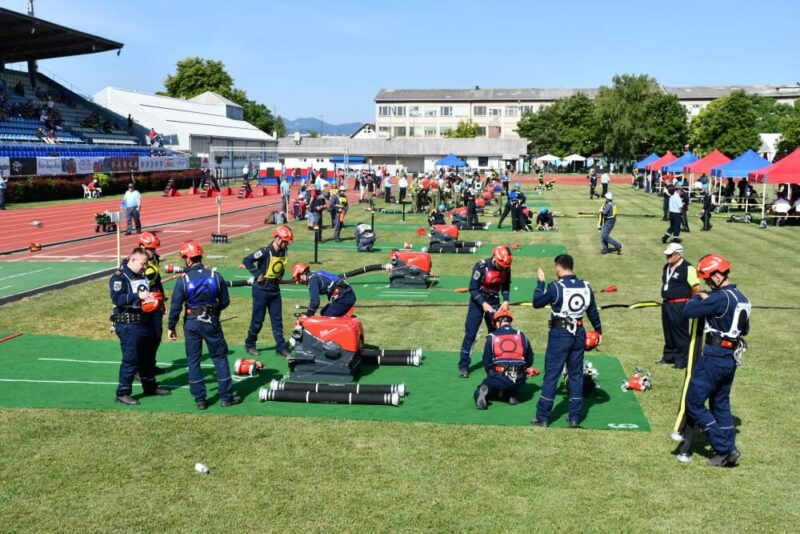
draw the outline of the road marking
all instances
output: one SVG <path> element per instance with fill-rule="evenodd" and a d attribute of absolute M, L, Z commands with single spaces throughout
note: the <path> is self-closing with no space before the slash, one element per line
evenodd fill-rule
<path fill-rule="evenodd" d="M 24 276 L 41 272 L 46 271 L 52 269 L 52 267 L 47 267 L 45 268 L 28 272 L 24 273 L 21 273 L 9 276 L 2 278 L 0 278 L 0 281 L 18 277 L 20 276 Z"/>

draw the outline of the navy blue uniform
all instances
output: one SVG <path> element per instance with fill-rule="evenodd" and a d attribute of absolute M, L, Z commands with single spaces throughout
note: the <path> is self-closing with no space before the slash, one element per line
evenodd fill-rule
<path fill-rule="evenodd" d="M 320 305 L 320 295 L 327 295 L 329 302 L 322 310 L 321 315 L 328 317 L 341 317 L 355 304 L 356 300 L 355 294 L 349 284 L 342 278 L 337 275 L 326 271 L 320 270 L 312 273 L 308 279 L 308 285 L 310 297 L 310 302 L 307 314 L 310 316 L 315 314 Z"/>
<path fill-rule="evenodd" d="M 510 293 L 511 273 L 510 269 L 503 269 L 495 266 L 491 257 L 477 262 L 473 268 L 469 288 L 470 298 L 465 325 L 465 335 L 462 344 L 458 366 L 460 370 L 469 370 L 471 362 L 471 350 L 474 343 L 482 320 L 484 321 L 490 333 L 494 331 L 492 318 L 493 314 L 485 312 L 482 307 L 484 302 L 488 303 L 496 310 L 503 300 L 508 302 Z"/>
<path fill-rule="evenodd" d="M 483 365 L 487 375 L 481 384 L 489 387 L 489 396 L 502 392 L 506 393 L 508 397 L 517 397 L 519 391 L 526 381 L 526 369 L 533 365 L 533 352 L 532 347 L 525 334 L 506 324 L 489 335 L 485 343 L 483 355 Z M 477 399 L 480 386 L 475 392 L 475 399 Z"/>
<path fill-rule="evenodd" d="M 145 276 L 135 274 L 125 263 L 112 276 L 109 281 L 110 296 L 114 307 L 111 319 L 114 324 L 114 330 L 120 341 L 122 357 L 119 373 L 119 384 L 116 393 L 117 397 L 131 394 L 134 377 L 137 371 L 145 394 L 152 393 L 157 387 L 155 376 L 155 340 L 152 313 L 142 312 L 139 295 L 140 291 L 150 291 L 149 282 Z"/>
<path fill-rule="evenodd" d="M 463 198 L 465 205 L 467 208 L 467 225 L 479 225 L 478 217 L 476 199 L 476 191 L 471 187 L 469 187 L 464 190 Z"/>
<path fill-rule="evenodd" d="M 446 224 L 445 214 L 437 209 L 432 211 L 431 211 L 428 217 L 428 221 L 431 226 L 436 225 L 441 225 Z"/>
<path fill-rule="evenodd" d="M 617 213 L 616 207 L 611 200 L 607 200 L 600 212 L 601 228 L 601 253 L 607 253 L 611 251 L 610 247 L 619 252 L 622 248 L 622 245 L 611 237 L 611 232 L 615 225 Z"/>
<path fill-rule="evenodd" d="M 558 380 L 566 363 L 568 373 L 569 401 L 569 419 L 576 422 L 580 421 L 582 410 L 582 400 L 585 330 L 583 326 L 583 315 L 587 314 L 595 330 L 602 334 L 600 318 L 592 290 L 587 283 L 579 279 L 574 274 L 564 276 L 548 285 L 545 290 L 545 282 L 538 281 L 533 298 L 533 306 L 538 309 L 547 305 L 551 306 L 551 316 L 545 360 L 545 371 L 541 394 L 537 406 L 536 418 L 544 422 L 548 422 L 554 401 Z"/>
<path fill-rule="evenodd" d="M 152 252 L 146 265 L 144 273 L 149 282 L 151 291 L 157 291 L 164 294 L 164 290 L 160 272 L 160 257 L 157 253 Z M 157 352 L 162 340 L 163 334 L 163 319 L 165 312 L 165 306 L 162 306 L 153 313 L 153 324 L 155 335 L 155 343 L 154 352 Z"/>
<path fill-rule="evenodd" d="M 514 199 L 510 200 L 511 206 L 512 230 L 517 231 L 521 231 L 526 229 L 526 224 L 525 224 L 522 211 L 523 207 L 526 202 L 526 196 L 520 190 L 516 190 Z"/>
<path fill-rule="evenodd" d="M 513 203 L 518 202 L 519 195 L 522 195 L 521 191 L 514 189 L 508 193 L 507 200 L 504 206 L 503 211 L 500 217 L 498 224 L 498 228 L 501 228 L 503 220 L 511 213 L 512 209 Z M 512 226 L 513 224 L 513 216 L 512 218 Z"/>
<path fill-rule="evenodd" d="M 272 243 L 255 251 L 243 259 L 242 263 L 255 279 L 251 291 L 253 299 L 251 320 L 245 342 L 245 348 L 255 348 L 258 334 L 261 330 L 268 309 L 273 334 L 276 344 L 276 352 L 288 352 L 288 347 L 283 334 L 282 311 L 282 302 L 279 283 L 285 273 L 286 255 L 286 250 L 276 251 Z"/>
<path fill-rule="evenodd" d="M 185 310 L 183 330 L 184 334 L 190 392 L 196 401 L 206 400 L 206 390 L 201 369 L 202 343 L 205 341 L 213 362 L 218 384 L 220 401 L 229 401 L 233 400 L 231 375 L 227 356 L 228 348 L 220 322 L 220 312 L 229 306 L 230 300 L 227 288 L 221 275 L 214 270 L 210 270 L 198 263 L 194 265 L 177 280 L 173 291 L 168 322 L 168 330 L 174 330 L 185 305 Z"/>
<path fill-rule="evenodd" d="M 687 394 L 687 410 L 691 418 L 706 431 L 712 446 L 720 454 L 729 454 L 735 450 L 735 430 L 730 405 L 730 394 L 737 365 L 734 354 L 742 337 L 748 334 L 751 303 L 733 284 L 713 290 L 705 300 L 697 294 L 684 305 L 683 312 L 687 318 L 705 317 L 705 340 L 701 356 L 695 364 Z M 709 400 L 710 410 L 704 404 Z"/>

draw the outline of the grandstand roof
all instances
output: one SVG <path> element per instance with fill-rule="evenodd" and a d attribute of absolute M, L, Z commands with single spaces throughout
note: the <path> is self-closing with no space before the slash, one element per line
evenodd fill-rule
<path fill-rule="evenodd" d="M 0 28 L 2 28 L 2 39 L 0 39 L 0 62 L 9 63 L 86 54 L 121 49 L 124 45 L 118 42 L 82 32 L 20 13 L 0 8 Z"/>
<path fill-rule="evenodd" d="M 95 102 L 123 116 L 130 114 L 137 123 L 154 128 L 158 132 L 165 135 L 178 135 L 178 147 L 185 150 L 190 150 L 190 136 L 215 138 L 223 138 L 250 141 L 273 141 L 272 137 L 245 121 L 232 119 L 226 116 L 226 107 L 222 102 L 217 105 L 110 87 L 106 87 L 92 98 Z"/>
<path fill-rule="evenodd" d="M 372 139 L 341 137 L 303 138 L 298 146 L 293 136 L 278 139 L 278 149 L 295 153 L 302 153 L 305 149 L 320 154 L 341 155 L 345 149 L 351 154 L 367 156 L 393 156 L 404 155 L 427 156 L 442 156 L 453 153 L 463 157 L 512 155 L 516 158 L 527 153 L 527 139 L 501 138 L 494 139 L 484 138 L 398 138 L 392 139 L 380 138 Z"/>

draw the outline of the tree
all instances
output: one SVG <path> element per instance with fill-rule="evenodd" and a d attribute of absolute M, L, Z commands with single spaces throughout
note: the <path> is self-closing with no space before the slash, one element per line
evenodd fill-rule
<path fill-rule="evenodd" d="M 648 120 L 648 103 L 654 96 L 663 93 L 656 79 L 646 75 L 636 75 L 624 74 L 613 76 L 613 87 L 601 86 L 595 100 L 595 106 L 601 144 L 605 155 L 624 160 L 630 160 L 645 153 L 651 141 L 649 131 L 652 122 Z"/>
<path fill-rule="evenodd" d="M 708 152 L 716 148 L 725 153 L 734 155 L 742 153 L 749 149 L 757 150 L 760 146 L 760 126 L 764 121 L 759 113 L 759 102 L 742 90 L 737 90 L 724 97 L 719 98 L 710 103 L 691 123 L 689 140 L 692 147 L 702 152 Z"/>
<path fill-rule="evenodd" d="M 455 129 L 450 129 L 445 132 L 445 137 L 450 138 L 473 138 L 478 137 L 478 125 L 470 120 L 466 121 L 460 121 Z"/>
<path fill-rule="evenodd" d="M 244 90 L 233 87 L 234 80 L 226 71 L 223 62 L 204 59 L 197 57 L 191 57 L 182 60 L 177 63 L 175 75 L 168 75 L 164 82 L 166 91 L 160 94 L 178 98 L 192 98 L 207 91 L 213 91 L 243 107 L 243 119 L 271 136 L 276 127 L 275 120 L 267 106 L 249 99 Z"/>
<path fill-rule="evenodd" d="M 651 96 L 645 104 L 645 110 L 647 118 L 645 144 L 643 153 L 655 152 L 663 154 L 668 151 L 679 153 L 685 148 L 688 138 L 687 110 L 680 102 L 677 96 L 664 93 L 659 93 Z"/>
<path fill-rule="evenodd" d="M 177 98 L 192 98 L 206 91 L 213 91 L 227 97 L 233 89 L 233 79 L 226 71 L 223 63 L 219 61 L 208 60 L 197 57 L 190 57 L 182 60 L 177 63 L 175 75 L 168 75 L 164 81 L 165 92 L 158 93 Z"/>
<path fill-rule="evenodd" d="M 783 119 L 780 128 L 781 138 L 778 145 L 778 151 L 782 154 L 787 154 L 791 152 L 796 148 L 800 147 L 800 102 L 796 102 L 791 113 Z"/>
<path fill-rule="evenodd" d="M 309 131 L 307 135 L 308 138 L 318 138 L 320 137 L 319 132 L 311 130 L 313 131 Z"/>
<path fill-rule="evenodd" d="M 517 131 L 519 135 L 531 141 L 531 152 L 537 154 L 552 153 L 563 156 L 575 153 L 589 155 L 599 150 L 598 126 L 593 102 L 587 95 L 580 93 L 570 97 L 556 100 L 552 105 L 540 108 L 536 113 L 525 114 L 518 123 Z"/>
<path fill-rule="evenodd" d="M 274 130 L 276 134 L 277 138 L 286 137 L 287 131 L 283 120 L 281 116 L 276 116 L 274 124 Z"/>

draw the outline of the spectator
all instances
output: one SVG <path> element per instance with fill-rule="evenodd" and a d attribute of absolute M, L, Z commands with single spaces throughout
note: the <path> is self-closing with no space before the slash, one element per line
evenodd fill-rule
<path fill-rule="evenodd" d="M 242 180 L 247 180 L 249 175 L 249 168 L 248 164 L 245 164 L 242 169 Z"/>
<path fill-rule="evenodd" d="M 7 180 L 0 173 L 0 210 L 5 210 L 6 200 L 7 184 Z"/>
<path fill-rule="evenodd" d="M 399 202 L 402 203 L 405 201 L 408 184 L 408 180 L 406 176 L 404 169 L 398 180 L 399 196 Z"/>
<path fill-rule="evenodd" d="M 102 194 L 102 190 L 99 186 L 98 179 L 94 179 L 86 186 L 90 192 L 92 198 L 97 198 Z"/>
<path fill-rule="evenodd" d="M 280 190 L 281 194 L 283 211 L 286 215 L 288 220 L 289 208 L 290 204 L 291 186 L 287 178 L 282 180 L 280 184 Z"/>
<path fill-rule="evenodd" d="M 24 86 L 21 80 L 19 80 L 15 86 L 14 89 L 14 93 L 18 96 L 22 97 L 26 95 L 25 94 Z"/>
<path fill-rule="evenodd" d="M 132 220 L 135 224 L 137 234 L 141 234 L 140 210 L 141 206 L 141 198 L 140 194 L 135 188 L 135 184 L 131 182 L 128 186 L 128 191 L 126 192 L 120 205 L 121 209 L 126 211 L 126 235 L 131 235 L 132 231 Z"/>
<path fill-rule="evenodd" d="M 133 128 L 133 120 L 131 115 L 130 113 L 127 117 L 127 128 L 128 132 L 131 132 Z"/>
<path fill-rule="evenodd" d="M 151 147 L 155 145 L 158 135 L 153 127 L 152 127 L 148 133 L 148 136 Z"/>

